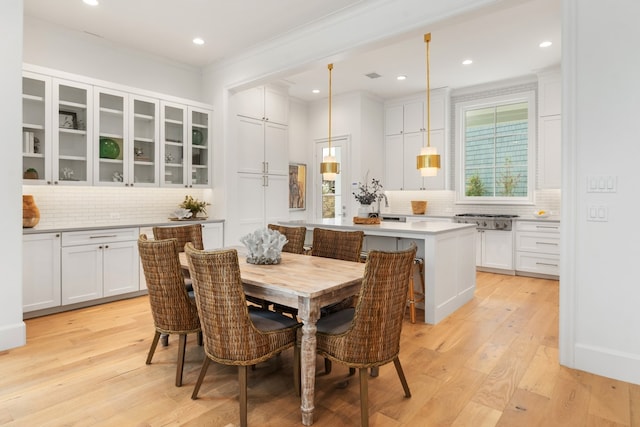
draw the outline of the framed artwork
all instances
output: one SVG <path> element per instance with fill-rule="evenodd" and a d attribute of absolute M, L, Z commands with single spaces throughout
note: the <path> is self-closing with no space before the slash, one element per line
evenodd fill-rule
<path fill-rule="evenodd" d="M 62 111 L 61 109 L 59 112 L 59 128 L 70 129 L 78 129 L 77 120 L 77 114 L 74 112 Z"/>
<path fill-rule="evenodd" d="M 306 164 L 289 164 L 289 210 L 306 210 Z"/>

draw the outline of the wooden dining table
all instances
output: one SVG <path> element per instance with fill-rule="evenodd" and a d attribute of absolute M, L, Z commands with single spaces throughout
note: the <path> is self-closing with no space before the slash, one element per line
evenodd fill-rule
<path fill-rule="evenodd" d="M 316 323 L 320 316 L 321 307 L 341 301 L 346 298 L 358 294 L 364 274 L 365 264 L 320 257 L 282 252 L 281 263 L 273 265 L 255 265 L 246 262 L 245 249 L 241 247 L 234 247 L 238 252 L 241 277 L 244 286 L 245 294 L 297 309 L 299 319 L 302 323 L 301 356 L 301 403 L 302 425 L 313 425 L 315 379 L 316 371 Z M 189 268 L 185 253 L 180 253 L 180 261 L 183 268 Z"/>

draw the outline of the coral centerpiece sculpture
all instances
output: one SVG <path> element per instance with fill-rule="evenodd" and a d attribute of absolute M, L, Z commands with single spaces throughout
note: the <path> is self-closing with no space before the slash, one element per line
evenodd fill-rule
<path fill-rule="evenodd" d="M 248 249 L 247 262 L 253 264 L 276 264 L 280 263 L 282 249 L 288 241 L 285 236 L 276 230 L 266 228 L 259 229 L 242 237 L 240 240 Z"/>

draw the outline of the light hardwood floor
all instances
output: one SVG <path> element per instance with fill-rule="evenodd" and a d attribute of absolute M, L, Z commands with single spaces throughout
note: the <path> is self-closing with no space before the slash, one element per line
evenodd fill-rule
<path fill-rule="evenodd" d="M 474 300 L 436 326 L 410 323 L 406 314 L 400 357 L 413 397 L 405 398 L 392 363 L 381 368 L 379 377 L 369 380 L 370 425 L 380 426 L 640 426 L 640 386 L 561 367 L 558 363 L 558 281 L 478 273 L 478 287 Z M 174 387 L 177 338 L 172 336 L 168 348 L 158 347 L 152 365 L 144 365 L 153 332 L 147 296 L 29 320 L 27 324 L 28 342 L 24 347 L 0 353 L 0 426 L 235 426 L 239 421 L 237 369 L 211 364 L 197 400 L 189 399 L 204 355 L 193 336 L 188 341 L 183 388 Z M 300 425 L 299 400 L 292 389 L 292 354 L 290 350 L 278 358 L 258 366 L 249 376 L 249 424 L 253 426 L 293 426 Z M 335 363 L 331 375 L 317 377 L 315 427 L 356 426 L 359 422 L 359 387 L 354 379 L 345 390 L 335 386 L 346 377 L 347 369 Z M 318 357 L 318 371 L 322 372 L 322 360 Z"/>

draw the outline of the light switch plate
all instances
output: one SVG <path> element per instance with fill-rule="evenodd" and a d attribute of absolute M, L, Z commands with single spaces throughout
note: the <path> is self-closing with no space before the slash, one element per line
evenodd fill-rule
<path fill-rule="evenodd" d="M 617 190 L 617 176 L 609 175 L 592 175 L 587 177 L 587 193 L 615 193 Z"/>
<path fill-rule="evenodd" d="M 608 222 L 608 207 L 603 205 L 590 205 L 587 209 L 587 221 L 602 222 Z"/>

